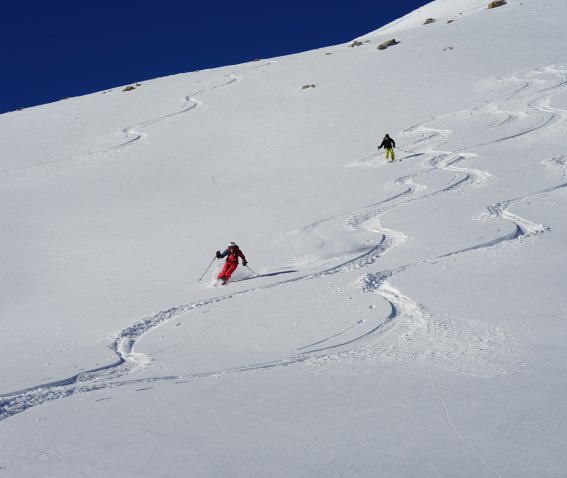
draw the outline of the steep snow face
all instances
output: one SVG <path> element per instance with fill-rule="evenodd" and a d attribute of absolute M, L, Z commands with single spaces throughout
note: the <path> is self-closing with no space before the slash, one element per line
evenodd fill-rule
<path fill-rule="evenodd" d="M 561 476 L 567 464 L 563 451 L 567 441 L 565 344 L 567 205 L 567 48 L 562 38 L 567 7 L 563 1 L 509 1 L 505 7 L 489 10 L 478 0 L 437 1 L 361 39 L 360 46 L 339 45 L 306 53 L 147 81 L 126 93 L 120 88 L 0 116 L 1 313 L 0 358 L 0 476 L 318 476 Z M 248 258 L 225 287 L 214 282 L 222 264 L 213 254 L 236 240 Z M 377 147 L 386 131 L 396 140 L 396 162 L 387 163 Z M 376 49 L 395 34 L 398 45 Z M 439 20 L 422 26 L 428 16 Z"/>
<path fill-rule="evenodd" d="M 406 30 L 418 28 L 423 25 L 428 19 L 432 19 L 434 22 L 451 23 L 460 19 L 467 19 L 470 14 L 478 13 L 482 10 L 486 10 L 490 0 L 436 0 L 425 5 L 417 9 L 409 14 L 394 21 L 360 38 L 365 39 L 374 37 L 378 35 L 398 33 Z"/>

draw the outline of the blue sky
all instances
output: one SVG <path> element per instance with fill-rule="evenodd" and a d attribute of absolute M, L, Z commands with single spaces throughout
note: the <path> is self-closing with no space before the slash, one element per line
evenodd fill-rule
<path fill-rule="evenodd" d="M 344 42 L 373 30 L 425 4 L 428 0 L 400 0 L 394 3 L 375 0 L 346 1 L 288 0 L 283 2 L 255 1 L 132 0 L 98 1 L 63 0 L 16 2 L 5 0 L 0 10 L 0 59 L 2 66 L 0 76 L 0 113 L 97 91 L 129 83 L 168 75 L 294 53 Z"/>

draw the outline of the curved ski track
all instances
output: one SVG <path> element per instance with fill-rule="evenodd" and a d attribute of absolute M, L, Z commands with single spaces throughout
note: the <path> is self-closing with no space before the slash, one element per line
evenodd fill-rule
<path fill-rule="evenodd" d="M 123 151 L 128 147 L 144 139 L 148 135 L 141 130 L 162 121 L 174 117 L 183 115 L 194 110 L 204 103 L 195 98 L 206 94 L 217 89 L 226 87 L 235 83 L 243 79 L 243 77 L 235 74 L 224 75 L 225 81 L 221 84 L 200 90 L 184 97 L 185 102 L 180 110 L 161 116 L 140 122 L 133 125 L 124 127 L 119 134 L 123 136 L 124 140 L 118 144 L 99 151 L 89 151 L 84 153 L 74 154 L 63 158 L 40 162 L 26 166 L 0 170 L 0 174 L 35 168 L 82 158 L 103 156 Z M 249 70 L 255 70 L 278 62 L 274 60 L 270 60 L 261 63 L 250 68 Z"/>
<path fill-rule="evenodd" d="M 242 77 L 233 74 L 225 75 L 225 82 L 219 85 L 200 90 L 184 98 L 185 102 L 184 106 L 178 111 L 148 120 L 127 127 L 122 130 L 122 134 L 126 137 L 124 142 L 106 149 L 100 153 L 103 154 L 115 151 L 120 151 L 138 141 L 146 137 L 146 133 L 141 132 L 141 130 L 169 118 L 182 115 L 191 111 L 203 104 L 195 98 L 220 88 L 226 87 L 242 79 Z"/>
<path fill-rule="evenodd" d="M 436 262 L 447 257 L 499 246 L 510 241 L 542 234 L 549 230 L 546 226 L 535 223 L 510 212 L 508 208 L 527 199 L 532 199 L 567 187 L 567 182 L 529 195 L 508 200 L 487 207 L 484 215 L 514 223 L 516 231 L 491 241 L 391 269 L 365 274 L 360 280 L 361 291 L 379 293 L 390 305 L 391 311 L 388 316 L 357 337 L 342 341 L 333 340 L 357 327 L 358 323 L 343 331 L 297 349 L 295 354 L 281 360 L 182 376 L 165 376 L 135 380 L 124 378 L 132 370 L 144 364 L 149 358 L 134 352 L 134 346 L 141 336 L 174 317 L 192 310 L 239 296 L 282 286 L 288 283 L 316 279 L 333 274 L 364 268 L 376 262 L 380 256 L 403 242 L 406 237 L 403 232 L 385 229 L 379 222 L 382 215 L 405 204 L 468 187 L 479 187 L 496 178 L 488 172 L 458 165 L 477 156 L 472 152 L 457 151 L 423 150 L 424 146 L 440 144 L 452 132 L 428 126 L 434 119 L 402 131 L 403 135 L 420 134 L 408 150 L 412 157 L 424 155 L 428 157 L 413 174 L 396 179 L 395 184 L 403 186 L 403 190 L 357 214 L 347 213 L 318 222 L 310 228 L 341 220 L 344 227 L 376 233 L 379 237 L 376 244 L 354 258 L 322 271 L 227 295 L 177 306 L 140 320 L 118 334 L 111 347 L 117 355 L 117 360 L 113 363 L 56 381 L 5 394 L 0 399 L 0 421 L 41 404 L 76 394 L 131 384 L 161 381 L 183 381 L 227 374 L 274 368 L 307 362 L 318 363 L 364 353 L 363 344 L 402 319 L 400 334 L 407 336 L 413 330 L 436 326 L 434 319 L 424 306 L 416 303 L 392 286 L 389 280 L 396 275 L 419 265 Z M 524 117 L 536 116 L 536 122 L 515 135 L 506 135 L 486 144 L 502 142 L 532 133 L 564 119 L 567 112 L 549 107 L 550 97 L 565 85 L 564 70 L 552 65 L 540 70 L 560 77 L 560 82 L 550 85 L 544 80 L 519 79 L 513 75 L 502 77 L 498 81 L 523 81 L 522 87 L 496 102 L 477 109 L 495 114 L 499 117 L 489 128 L 506 126 L 521 120 L 521 114 L 507 112 L 504 108 L 509 102 L 524 100 L 524 106 L 531 112 Z M 203 90 L 186 98 L 186 106 L 180 111 L 124 129 L 128 140 L 112 149 L 123 148 L 140 139 L 136 130 L 170 117 L 191 111 L 200 104 L 195 97 L 209 90 Z M 453 179 L 443 187 L 431 192 L 414 180 L 436 170 L 444 170 L 454 173 Z M 384 351 L 379 358 L 386 360 L 396 353 L 394 347 L 384 342 Z M 229 75 L 227 83 L 214 87 L 219 88 L 238 81 L 238 77 Z M 523 74 L 538 74 L 538 69 Z"/>
<path fill-rule="evenodd" d="M 190 95 L 184 97 L 185 105 L 178 111 L 138 123 L 124 128 L 121 133 L 126 137 L 124 142 L 101 151 L 101 154 L 122 150 L 126 147 L 144 138 L 146 134 L 139 131 L 150 126 L 169 118 L 182 115 L 196 109 L 204 103 L 195 98 L 206 94 L 217 89 L 224 88 L 242 80 L 242 76 L 234 74 L 229 74 L 224 76 L 225 81 L 222 84 L 200 90 Z M 248 70 L 256 70 L 270 65 L 277 62 L 274 60 L 268 60 L 252 67 Z"/>

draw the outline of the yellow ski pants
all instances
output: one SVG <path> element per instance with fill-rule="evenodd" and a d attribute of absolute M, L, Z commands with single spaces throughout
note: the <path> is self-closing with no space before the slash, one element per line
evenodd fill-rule
<path fill-rule="evenodd" d="M 390 156 L 392 161 L 396 160 L 395 159 L 395 155 L 394 150 L 393 148 L 385 148 L 385 158 L 387 161 L 389 156 Z"/>

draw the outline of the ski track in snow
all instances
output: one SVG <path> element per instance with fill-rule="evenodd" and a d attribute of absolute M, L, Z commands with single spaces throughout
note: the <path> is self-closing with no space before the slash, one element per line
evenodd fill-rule
<path fill-rule="evenodd" d="M 155 118 L 141 122 L 123 129 L 122 133 L 125 137 L 125 141 L 120 144 L 101 151 L 98 155 L 104 155 L 108 153 L 125 150 L 123 149 L 144 138 L 148 135 L 141 130 L 170 118 L 188 113 L 204 104 L 195 98 L 197 97 L 206 94 L 217 89 L 226 87 L 239 81 L 243 78 L 234 74 L 225 75 L 225 79 L 224 83 L 208 88 L 200 90 L 184 98 L 185 103 L 181 110 Z"/>
<path fill-rule="evenodd" d="M 220 88 L 224 88 L 242 80 L 242 76 L 234 74 L 224 75 L 224 83 L 200 90 L 184 97 L 184 104 L 180 110 L 165 115 L 140 122 L 133 125 L 124 127 L 118 134 L 124 137 L 123 141 L 116 145 L 101 150 L 75 154 L 63 158 L 46 161 L 33 164 L 27 166 L 0 170 L 0 174 L 35 168 L 82 158 L 93 158 L 104 157 L 124 151 L 128 147 L 134 145 L 147 137 L 147 133 L 143 130 L 164 120 L 183 115 L 192 111 L 204 104 L 196 98 L 205 95 L 210 92 Z M 249 70 L 256 70 L 278 62 L 274 60 L 270 60 L 254 66 Z"/>
<path fill-rule="evenodd" d="M 227 87 L 242 80 L 242 76 L 231 73 L 232 74 L 224 75 L 224 81 L 222 84 L 203 89 L 184 97 L 185 105 L 178 111 L 138 123 L 132 126 L 125 127 L 120 134 L 125 135 L 125 141 L 117 145 L 106 149 L 98 153 L 87 153 L 90 155 L 104 155 L 112 152 L 121 151 L 128 146 L 140 140 L 145 138 L 148 134 L 138 131 L 167 119 L 189 113 L 204 104 L 196 98 L 218 89 Z M 259 69 L 277 63 L 275 60 L 269 60 L 249 68 L 250 71 Z"/>
<path fill-rule="evenodd" d="M 491 473 L 500 478 L 503 478 L 501 474 L 497 472 L 473 446 L 463 438 L 457 427 L 451 419 L 448 409 L 442 397 L 434 385 L 430 373 L 430 367 L 427 365 L 427 377 L 430 388 L 436 398 L 443 409 L 444 418 L 445 422 L 449 425 L 457 439 L 465 445 Z"/>
<path fill-rule="evenodd" d="M 396 337 L 381 342 L 379 347 L 356 349 L 342 355 L 350 357 L 356 356 L 355 361 L 371 357 L 386 360 L 412 360 L 437 364 L 448 369 L 479 376 L 491 376 L 512 372 L 516 360 L 509 351 L 500 346 L 507 338 L 501 329 L 487 327 L 469 320 L 455 325 L 455 320 L 448 321 L 432 316 L 423 305 L 417 304 L 393 287 L 387 279 L 412 267 L 437 262 L 445 258 L 502 245 L 511 241 L 529 238 L 547 232 L 549 228 L 512 213 L 508 208 L 528 199 L 535 199 L 566 187 L 567 183 L 562 184 L 524 196 L 489 206 L 481 217 L 502 219 L 515 225 L 515 231 L 488 242 L 477 244 L 436 257 L 388 270 L 366 275 L 360 282 L 364 292 L 376 292 L 389 302 L 394 312 L 385 323 L 395 318 L 398 327 Z M 476 157 L 474 153 L 439 151 L 430 148 L 428 153 L 435 155 L 421 164 L 423 170 L 398 179 L 398 183 L 408 185 L 414 194 L 392 207 L 457 189 L 465 185 L 480 186 L 495 178 L 489 172 L 454 166 L 458 162 Z M 496 139 L 491 143 L 497 143 L 528 134 L 565 119 L 565 111 L 548 107 L 551 97 L 548 93 L 566 85 L 562 76 L 559 83 L 548 87 L 545 81 L 526 82 L 514 93 L 506 97 L 505 102 L 516 100 L 519 94 L 526 99 L 525 105 L 538 119 L 535 127 L 531 125 L 515 134 Z M 433 142 L 439 144 L 450 134 L 449 130 L 432 128 L 426 125 L 439 120 L 433 119 L 423 124 L 412 127 L 401 134 L 421 134 L 413 144 L 414 148 Z M 442 169 L 456 172 L 451 182 L 441 189 L 421 195 L 428 188 L 416 185 L 414 180 L 434 169 Z M 562 156 L 546 163 L 564 168 L 565 161 Z M 566 73 L 553 67 L 546 67 L 541 72 Z M 508 123 L 513 116 L 506 113 L 506 119 L 499 124 Z M 498 105 L 492 103 L 490 109 L 499 113 Z M 413 154 L 417 151 L 410 148 L 408 152 Z M 423 347 L 424 343 L 431 346 Z"/>
<path fill-rule="evenodd" d="M 427 156 L 415 173 L 397 179 L 393 186 L 403 186 L 403 190 L 361 212 L 334 216 L 307 227 L 313 229 L 323 225 L 341 223 L 344 228 L 378 234 L 377 244 L 364 249 L 357 256 L 325 270 L 255 288 L 174 307 L 143 319 L 118 333 L 111 347 L 118 357 L 115 362 L 56 381 L 5 394 L 0 399 L 0 421 L 44 403 L 82 393 L 140 383 L 145 384 L 163 381 L 181 382 L 226 374 L 268 369 L 302 363 L 320 365 L 335 361 L 343 362 L 369 360 L 390 361 L 395 360 L 416 361 L 478 376 L 495 376 L 517 370 L 516 358 L 502 344 L 509 340 L 504 331 L 469 319 L 450 320 L 434 315 L 423 305 L 415 302 L 393 286 L 390 281 L 396 275 L 416 266 L 436 263 L 445 258 L 501 246 L 512 241 L 522 240 L 548 232 L 549 228 L 512 213 L 509 208 L 528 199 L 535 199 L 567 187 L 567 182 L 524 196 L 499 202 L 486 208 L 480 218 L 504 220 L 517 226 L 515 231 L 494 240 L 394 268 L 366 274 L 358 281 L 362 293 L 377 293 L 389 303 L 391 310 L 388 315 L 354 338 L 340 338 L 360 326 L 360 322 L 332 335 L 299 348 L 289 357 L 274 361 L 194 374 L 135 379 L 126 378 L 130 372 L 151 362 L 150 357 L 134 352 L 134 346 L 141 336 L 175 317 L 195 309 L 244 295 L 284 286 L 288 283 L 316 279 L 343 272 L 365 268 L 377 261 L 380 256 L 402 243 L 407 238 L 403 232 L 386 229 L 380 223 L 380 216 L 405 204 L 469 187 L 479 187 L 496 178 L 490 173 L 460 165 L 476 157 L 469 146 L 459 151 L 434 150 L 453 132 L 429 126 L 436 118 L 403 131 L 402 136 L 418 135 L 407 151 L 410 157 Z M 497 81 L 520 82 L 521 86 L 514 92 L 496 101 L 472 111 L 493 114 L 499 118 L 486 128 L 506 128 L 525 120 L 531 123 L 520 131 L 474 147 L 516 139 L 563 121 L 567 112 L 549 106 L 552 96 L 567 84 L 564 75 L 567 71 L 554 65 L 522 73 L 522 79 L 515 75 L 501 76 Z M 186 97 L 186 105 L 182 110 L 123 129 L 126 141 L 110 149 L 120 150 L 142 138 L 138 130 L 168 118 L 191 111 L 201 104 L 195 97 L 207 93 L 207 89 Z M 452 171 L 453 177 L 449 183 L 430 193 L 417 179 L 436 170 Z M 566 160 L 563 156 L 543 162 L 548 166 L 560 167 L 567 176 Z M 561 80 L 550 85 L 547 80 L 524 78 L 538 74 L 553 75 Z M 503 108 L 513 102 L 521 102 L 529 113 L 510 111 Z M 220 88 L 238 81 L 240 77 L 228 75 L 224 84 L 212 88 Z M 475 453 L 491 471 L 498 475 L 479 455 Z"/>

